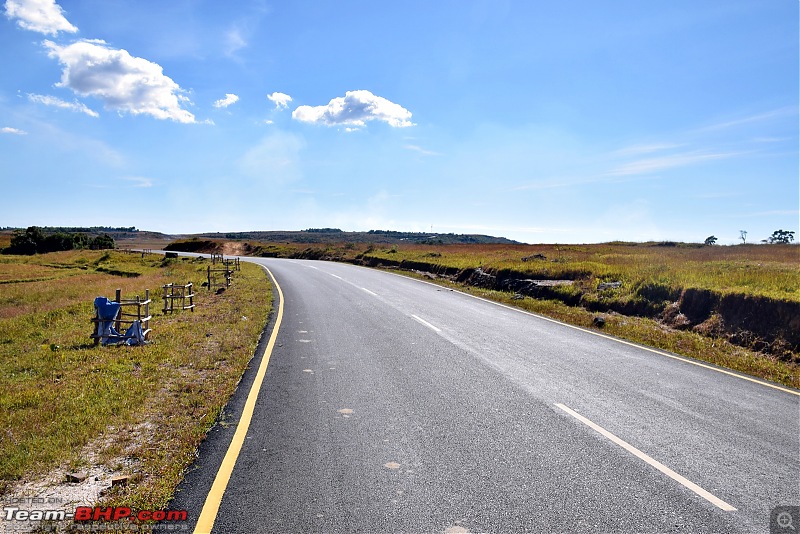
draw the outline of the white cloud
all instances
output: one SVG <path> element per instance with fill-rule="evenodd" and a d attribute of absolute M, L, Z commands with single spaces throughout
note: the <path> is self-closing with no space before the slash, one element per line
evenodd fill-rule
<path fill-rule="evenodd" d="M 406 127 L 413 126 L 411 120 L 412 113 L 401 106 L 381 97 L 377 96 L 366 90 L 347 91 L 345 96 L 334 98 L 326 106 L 301 106 L 294 110 L 291 117 L 302 122 L 325 124 L 329 126 L 340 125 L 363 127 L 367 121 L 377 120 L 385 122 L 393 127 Z"/>
<path fill-rule="evenodd" d="M 248 44 L 240 29 L 236 27 L 234 27 L 225 34 L 225 54 L 232 57 L 238 50 L 245 48 Z"/>
<path fill-rule="evenodd" d="M 414 151 L 426 156 L 438 156 L 442 154 L 436 152 L 425 149 L 417 145 L 409 144 L 404 147 L 405 149 Z"/>
<path fill-rule="evenodd" d="M 239 160 L 239 168 L 244 174 L 261 182 L 275 184 L 284 184 L 293 182 L 302 178 L 301 159 L 300 154 L 306 145 L 303 138 L 295 135 L 282 132 L 277 132 L 263 138 L 257 145 L 249 149 Z"/>
<path fill-rule="evenodd" d="M 700 129 L 699 131 L 721 130 L 749 123 L 766 121 L 778 118 L 797 116 L 798 108 L 794 105 L 785 107 L 728 121 L 713 124 Z"/>
<path fill-rule="evenodd" d="M 682 145 L 671 143 L 654 143 L 650 144 L 642 144 L 630 146 L 624 148 L 616 151 L 615 154 L 622 156 L 634 155 L 652 153 L 681 147 Z"/>
<path fill-rule="evenodd" d="M 10 127 L 2 127 L 4 128 L 0 129 L 0 133 L 6 134 L 19 135 L 27 135 L 27 132 L 16 128 Z"/>
<path fill-rule="evenodd" d="M 620 176 L 646 174 L 677 167 L 681 167 L 713 160 L 725 159 L 739 155 L 739 153 L 704 153 L 690 152 L 643 159 L 627 163 L 620 166 L 606 174 L 610 176 Z"/>
<path fill-rule="evenodd" d="M 36 103 L 83 113 L 95 118 L 100 117 L 98 113 L 92 110 L 82 103 L 76 101 L 74 102 L 67 102 L 56 97 L 44 95 L 28 94 L 29 101 Z"/>
<path fill-rule="evenodd" d="M 161 66 L 145 59 L 131 56 L 127 51 L 110 48 L 105 42 L 97 40 L 80 40 L 65 47 L 46 40 L 44 44 L 49 50 L 49 55 L 58 59 L 65 66 L 58 86 L 69 88 L 81 96 L 93 96 L 103 101 L 106 108 L 133 114 L 147 114 L 159 119 L 168 119 L 183 123 L 196 123 L 194 115 L 180 106 L 189 102 L 180 86 L 164 74 Z"/>
<path fill-rule="evenodd" d="M 71 24 L 64 16 L 62 8 L 53 0 L 7 0 L 5 4 L 6 16 L 10 19 L 17 19 L 17 23 L 21 28 L 49 35 L 56 35 L 60 31 L 71 33 L 77 32 L 78 28 Z"/>
<path fill-rule="evenodd" d="M 141 188 L 148 188 L 153 186 L 153 182 L 151 178 L 136 176 L 131 176 L 129 177 L 123 177 L 122 180 L 130 182 L 132 187 Z"/>
<path fill-rule="evenodd" d="M 272 94 L 267 96 L 268 99 L 274 103 L 275 103 L 276 109 L 282 109 L 287 108 L 288 104 L 293 99 L 288 95 L 283 93 L 277 92 L 273 92 Z"/>
<path fill-rule="evenodd" d="M 238 96 L 234 94 L 226 94 L 224 99 L 221 99 L 214 102 L 213 106 L 216 108 L 226 108 L 231 105 L 235 103 L 239 100 Z"/>

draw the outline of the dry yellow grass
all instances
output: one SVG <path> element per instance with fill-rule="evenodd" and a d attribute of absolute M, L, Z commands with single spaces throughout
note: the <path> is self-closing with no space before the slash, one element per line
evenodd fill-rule
<path fill-rule="evenodd" d="M 366 255 L 395 261 L 411 260 L 460 269 L 480 267 L 498 270 L 507 269 L 527 274 L 532 278 L 575 278 L 576 273 L 583 273 L 582 278 L 589 280 L 618 280 L 626 282 L 625 287 L 634 287 L 638 284 L 654 282 L 677 288 L 693 287 L 718 291 L 723 293 L 736 292 L 795 301 L 800 301 L 800 247 L 795 245 L 683 246 L 659 246 L 652 244 L 599 244 L 595 245 L 406 245 L 373 249 Z"/>
<path fill-rule="evenodd" d="M 111 495 L 112 499 L 142 508 L 158 508 L 166 505 L 185 468 L 194 459 L 194 451 L 229 398 L 253 353 L 271 305 L 271 292 L 264 270 L 252 264 L 243 264 L 230 289 L 219 295 L 196 286 L 196 310 L 161 316 L 161 285 L 170 282 L 199 284 L 204 278 L 206 260 L 163 260 L 161 256 L 74 251 L 22 258 L 0 264 L 0 274 L 27 266 L 33 271 L 47 265 L 68 276 L 44 281 L 0 284 L 0 429 L 0 495 L 19 480 L 36 478 L 59 466 L 82 467 L 81 451 L 89 444 L 97 443 L 97 457 L 114 469 L 122 457 L 137 482 Z M 94 296 L 111 296 L 118 287 L 126 297 L 151 289 L 152 342 L 143 347 L 96 347 L 89 341 Z M 137 277 L 112 275 L 102 271 L 140 273 Z"/>

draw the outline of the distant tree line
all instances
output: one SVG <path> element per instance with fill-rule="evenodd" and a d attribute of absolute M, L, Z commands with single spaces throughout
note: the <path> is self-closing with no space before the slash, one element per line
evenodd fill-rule
<path fill-rule="evenodd" d="M 773 232 L 772 236 L 760 242 L 766 244 L 791 244 L 794 240 L 794 236 L 795 232 L 780 229 Z M 717 244 L 718 239 L 717 237 L 712 235 L 705 239 L 704 244 L 708 246 Z M 745 230 L 740 230 L 740 236 L 739 238 L 742 242 L 742 244 L 747 244 L 747 236 L 748 232 Z"/>
<path fill-rule="evenodd" d="M 77 249 L 87 249 L 98 250 L 115 248 L 115 241 L 110 235 L 104 233 L 93 238 L 84 233 L 71 233 L 59 231 L 46 234 L 40 227 L 32 226 L 24 230 L 16 230 L 12 236 L 10 246 L 2 250 L 3 254 L 31 255 L 39 253 L 44 253 Z"/>
<path fill-rule="evenodd" d="M 370 234 L 393 235 L 393 236 L 406 235 L 410 236 L 421 235 L 430 235 L 429 233 L 413 232 L 398 231 L 386 230 L 370 230 L 366 233 Z M 451 235 L 456 235 L 454 234 L 448 234 Z"/>
<path fill-rule="evenodd" d="M 311 228 L 304 230 L 304 232 L 313 233 L 340 233 L 344 232 L 340 229 L 336 228 Z"/>
<path fill-rule="evenodd" d="M 125 232 L 134 233 L 140 231 L 135 227 L 109 227 L 105 226 L 83 227 L 38 227 L 45 233 L 82 233 L 97 234 L 103 232 Z M 22 230 L 21 228 L 15 227 L 4 227 L 3 230 Z"/>
<path fill-rule="evenodd" d="M 767 243 L 776 244 L 788 244 L 794 241 L 794 231 L 786 231 L 781 229 L 774 232 L 766 241 Z"/>

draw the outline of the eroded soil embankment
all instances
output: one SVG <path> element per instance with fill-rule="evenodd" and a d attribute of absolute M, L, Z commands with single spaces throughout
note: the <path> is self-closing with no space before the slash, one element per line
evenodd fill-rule
<path fill-rule="evenodd" d="M 489 289 L 512 292 L 534 298 L 557 300 L 571 306 L 580 306 L 591 311 L 602 312 L 613 311 L 624 315 L 652 318 L 672 328 L 693 331 L 706 336 L 723 338 L 734 344 L 773 355 L 785 361 L 800 363 L 800 303 L 744 294 L 724 294 L 704 289 L 667 287 L 654 284 L 642 284 L 633 292 L 616 292 L 612 290 L 599 290 L 586 282 L 592 274 L 587 272 L 567 273 L 575 283 L 571 285 L 563 285 L 530 279 L 530 275 L 516 271 L 472 268 L 462 270 L 423 262 L 397 261 L 367 256 L 363 256 L 354 262 L 375 267 L 390 267 L 429 273 L 468 285 Z"/>

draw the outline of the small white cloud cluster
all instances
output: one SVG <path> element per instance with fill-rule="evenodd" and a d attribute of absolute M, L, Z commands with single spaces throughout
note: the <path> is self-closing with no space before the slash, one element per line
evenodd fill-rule
<path fill-rule="evenodd" d="M 226 108 L 231 105 L 237 102 L 239 98 L 236 94 L 226 93 L 225 98 L 215 101 L 213 105 L 216 108 Z"/>
<path fill-rule="evenodd" d="M 310 123 L 318 123 L 330 126 L 340 126 L 361 127 L 365 126 L 366 122 L 376 120 L 384 122 L 393 127 L 406 127 L 413 126 L 411 120 L 412 113 L 401 106 L 381 97 L 377 96 L 366 90 L 346 91 L 345 96 L 332 99 L 326 106 L 300 106 L 292 112 L 292 117 L 298 121 Z"/>
<path fill-rule="evenodd" d="M 288 103 L 292 101 L 292 99 L 289 95 L 279 92 L 274 92 L 266 97 L 276 105 L 276 109 L 284 109 L 288 107 Z"/>
<path fill-rule="evenodd" d="M 81 96 L 91 96 L 101 99 L 109 109 L 136 114 L 147 114 L 159 119 L 169 119 L 184 123 L 196 123 L 194 115 L 182 108 L 181 104 L 189 102 L 179 85 L 164 74 L 161 66 L 142 58 L 132 56 L 125 50 L 113 49 L 100 40 L 81 40 L 67 46 L 61 46 L 49 41 L 44 41 L 50 56 L 58 59 L 64 67 L 59 86 L 69 88 Z"/>
<path fill-rule="evenodd" d="M 6 134 L 19 135 L 25 135 L 28 133 L 24 131 L 16 128 L 10 127 L 2 127 L 4 128 L 0 129 L 0 133 Z"/>
<path fill-rule="evenodd" d="M 44 95 L 32 94 L 28 94 L 28 99 L 32 102 L 77 112 L 83 113 L 95 118 L 100 117 L 98 113 L 92 110 L 82 103 L 76 101 L 74 102 L 67 102 L 56 97 Z"/>
<path fill-rule="evenodd" d="M 106 109 L 115 110 L 121 113 L 143 114 L 184 123 L 197 123 L 195 116 L 183 107 L 191 103 L 179 85 L 163 73 L 162 66 L 142 58 L 133 56 L 123 49 L 114 49 L 101 40 L 82 39 L 65 46 L 48 40 L 43 43 L 51 58 L 57 58 L 63 67 L 61 81 L 56 86 L 68 88 L 80 96 L 97 98 L 103 102 Z M 303 122 L 345 127 L 345 131 L 355 131 L 372 121 L 380 121 L 397 128 L 413 126 L 411 112 L 399 105 L 365 90 L 346 91 L 345 96 L 332 99 L 326 106 L 299 106 L 292 113 L 293 119 Z M 61 7 L 53 0 L 5 0 L 6 16 L 23 28 L 47 35 L 56 35 L 60 32 L 76 33 L 78 29 L 67 20 Z M 68 102 L 53 96 L 29 95 L 31 102 L 80 112 L 97 118 L 97 113 L 80 102 Z M 286 93 L 274 92 L 266 97 L 274 103 L 276 110 L 287 109 L 293 98 Z M 212 104 L 216 108 L 227 108 L 240 100 L 237 95 L 229 93 Z M 236 47 L 244 42 L 237 32 Z"/>
<path fill-rule="evenodd" d="M 67 20 L 61 7 L 56 4 L 55 0 L 7 0 L 5 4 L 6 16 L 10 19 L 16 19 L 18 24 L 21 28 L 41 33 L 47 35 L 55 35 L 60 31 L 74 33 L 79 30 Z"/>

